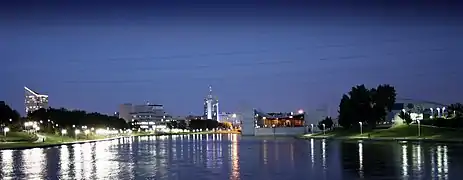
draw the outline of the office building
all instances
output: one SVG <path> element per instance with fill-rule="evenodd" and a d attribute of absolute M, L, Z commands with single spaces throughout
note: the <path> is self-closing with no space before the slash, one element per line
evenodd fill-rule
<path fill-rule="evenodd" d="M 141 105 L 135 105 L 128 103 L 126 103 L 119 106 L 119 118 L 123 118 L 126 122 L 130 122 L 133 125 L 139 126 L 142 129 L 152 129 L 157 128 L 154 126 L 160 125 L 165 126 L 166 120 L 166 116 L 163 105 L 157 104 L 152 104 L 148 103 Z"/>
<path fill-rule="evenodd" d="M 234 125 L 239 125 L 241 123 L 242 119 L 241 115 L 236 113 L 224 112 L 220 112 L 219 115 L 220 122 L 229 122 L 233 124 Z"/>
<path fill-rule="evenodd" d="M 24 87 L 25 91 L 25 108 L 26 114 L 37 110 L 41 108 L 43 108 L 47 109 L 48 107 L 48 95 L 40 94 L 32 90 L 27 87 Z"/>
<path fill-rule="evenodd" d="M 209 86 L 209 93 L 204 100 L 204 118 L 207 119 L 215 120 L 220 121 L 219 112 L 219 102 L 217 98 L 213 96 L 212 92 L 212 88 L 213 87 Z"/>

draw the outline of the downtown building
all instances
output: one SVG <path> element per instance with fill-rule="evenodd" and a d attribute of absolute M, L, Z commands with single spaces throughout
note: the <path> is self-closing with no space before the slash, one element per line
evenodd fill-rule
<path fill-rule="evenodd" d="M 48 102 L 48 95 L 40 94 L 32 90 L 27 87 L 24 87 L 25 93 L 25 106 L 26 116 L 29 112 L 30 113 L 42 108 L 46 109 L 49 107 Z"/>
<path fill-rule="evenodd" d="M 204 100 L 204 112 L 203 117 L 205 118 L 203 119 L 220 121 L 219 110 L 219 102 L 217 98 L 213 96 L 212 92 L 212 88 L 213 87 L 209 86 L 209 93 Z"/>
<path fill-rule="evenodd" d="M 168 121 L 168 116 L 167 118 L 165 113 L 163 105 L 159 104 L 152 104 L 148 103 L 140 105 L 135 105 L 130 103 L 120 104 L 118 114 L 120 118 L 124 119 L 128 123 L 129 123 L 133 126 L 137 126 L 141 129 L 155 129 L 160 127 L 164 127 Z"/>

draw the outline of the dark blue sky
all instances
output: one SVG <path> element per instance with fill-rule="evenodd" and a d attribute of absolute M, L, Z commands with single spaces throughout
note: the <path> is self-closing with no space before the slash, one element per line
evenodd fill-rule
<path fill-rule="evenodd" d="M 337 108 L 341 95 L 357 84 L 372 86 L 382 83 L 389 83 L 396 87 L 400 97 L 430 100 L 445 103 L 463 101 L 462 67 L 463 27 L 463 16 L 458 11 L 462 4 L 446 1 L 376 1 L 370 4 L 365 1 L 326 1 L 271 3 L 233 3 L 211 4 L 206 2 L 198 3 L 163 3 L 156 1 L 123 2 L 119 1 L 99 1 L 95 4 L 90 1 L 27 1 L 15 2 L 2 2 L 0 10 L 0 57 L 2 65 L 0 74 L 3 78 L 0 90 L 0 97 L 22 113 L 23 109 L 23 85 L 36 91 L 49 94 L 51 106 L 82 109 L 109 113 L 117 110 L 118 104 L 127 102 L 138 103 L 149 102 L 164 104 L 168 112 L 174 114 L 201 113 L 205 96 L 211 84 L 221 103 L 221 109 L 225 111 L 238 111 L 244 104 L 270 111 L 288 111 L 303 108 L 310 112 L 321 106 L 330 106 L 333 114 Z"/>

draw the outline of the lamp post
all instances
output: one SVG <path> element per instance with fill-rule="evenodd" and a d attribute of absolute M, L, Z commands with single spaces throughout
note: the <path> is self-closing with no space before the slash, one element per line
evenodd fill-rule
<path fill-rule="evenodd" d="M 440 108 L 436 108 L 438 114 L 437 117 L 440 118 L 441 118 L 441 109 Z"/>
<path fill-rule="evenodd" d="M 326 127 L 325 129 L 326 125 L 324 124 L 322 124 L 323 128 L 323 133 L 325 136 L 325 131 Z"/>
<path fill-rule="evenodd" d="M 80 134 L 80 130 L 78 129 L 76 129 L 75 132 L 75 139 L 77 139 L 77 135 Z"/>
<path fill-rule="evenodd" d="M 421 126 L 420 121 L 421 120 L 417 120 L 418 124 L 418 134 L 419 138 L 421 135 L 421 131 L 420 124 Z"/>
<path fill-rule="evenodd" d="M 444 107 L 443 106 L 441 110 L 442 112 L 441 111 L 442 116 L 446 116 L 445 115 L 445 112 L 446 108 Z M 448 118 L 448 115 L 447 116 Z M 444 117 L 444 118 L 445 118 L 446 117 Z"/>
<path fill-rule="evenodd" d="M 64 141 L 64 135 L 68 134 L 67 133 L 67 130 L 66 129 L 62 129 L 61 131 L 62 141 Z"/>
<path fill-rule="evenodd" d="M 91 132 L 87 129 L 83 131 L 85 132 L 84 133 L 88 139 L 88 134 Z"/>
<path fill-rule="evenodd" d="M 313 134 L 314 124 L 311 124 L 311 134 Z"/>
<path fill-rule="evenodd" d="M 7 127 L 6 127 L 3 129 L 5 138 L 7 134 L 8 131 L 9 133 L 10 129 Z"/>
<path fill-rule="evenodd" d="M 432 108 L 430 108 L 431 112 L 431 117 L 429 118 L 433 119 L 434 115 L 434 109 Z"/>
<path fill-rule="evenodd" d="M 273 135 L 275 138 L 275 124 L 272 125 L 273 131 Z"/>
<path fill-rule="evenodd" d="M 363 123 L 361 122 L 359 122 L 360 130 L 360 134 L 363 134 Z"/>

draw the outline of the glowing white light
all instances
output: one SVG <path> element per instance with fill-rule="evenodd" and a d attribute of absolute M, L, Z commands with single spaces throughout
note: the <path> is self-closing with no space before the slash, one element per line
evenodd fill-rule
<path fill-rule="evenodd" d="M 402 146 L 402 167 L 403 175 L 404 177 L 408 177 L 408 165 L 407 150 L 407 145 L 405 144 L 403 145 Z"/>
<path fill-rule="evenodd" d="M 359 169 L 360 177 L 363 178 L 363 173 L 364 175 L 363 169 L 364 171 L 363 162 L 363 144 L 361 140 L 358 144 L 358 148 L 359 164 Z"/>

